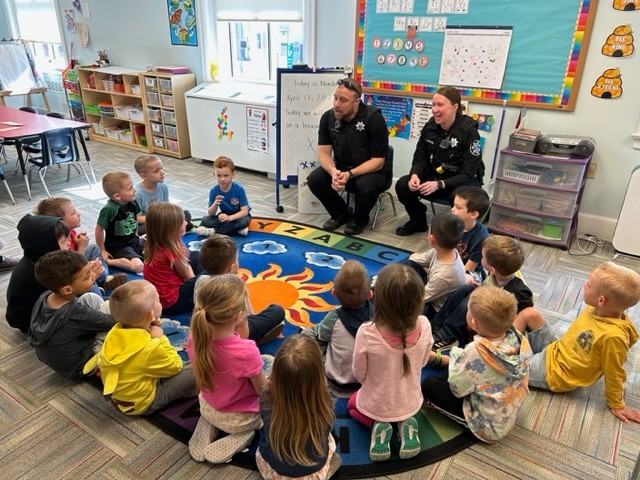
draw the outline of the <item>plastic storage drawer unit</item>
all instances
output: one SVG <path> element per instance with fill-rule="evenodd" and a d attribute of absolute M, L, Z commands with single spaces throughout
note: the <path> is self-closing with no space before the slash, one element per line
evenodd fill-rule
<path fill-rule="evenodd" d="M 160 103 L 160 97 L 158 93 L 152 92 L 147 92 L 147 100 L 149 104 L 155 105 L 159 105 Z"/>
<path fill-rule="evenodd" d="M 554 158 L 547 156 L 520 154 L 512 151 L 502 162 L 502 168 L 499 173 L 502 177 L 524 183 L 536 184 L 544 186 L 553 186 L 577 190 L 581 187 L 585 169 L 587 164 L 583 159 L 561 158 Z"/>
<path fill-rule="evenodd" d="M 162 110 L 162 121 L 166 124 L 176 125 L 176 118 L 175 113 L 174 111 L 166 110 Z"/>
<path fill-rule="evenodd" d="M 170 125 L 166 124 L 168 125 L 164 125 L 164 132 L 166 137 L 175 138 L 173 139 L 177 138 L 177 128 L 174 126 Z"/>
<path fill-rule="evenodd" d="M 499 207 L 494 205 L 491 210 L 490 219 L 490 229 L 500 231 L 523 239 L 540 240 L 545 240 L 557 242 L 566 242 L 571 228 L 572 218 L 559 218 L 546 216 L 543 214 L 523 213 L 522 211 Z"/>

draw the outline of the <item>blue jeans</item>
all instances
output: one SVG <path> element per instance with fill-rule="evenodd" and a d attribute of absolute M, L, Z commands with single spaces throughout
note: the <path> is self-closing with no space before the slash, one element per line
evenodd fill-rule
<path fill-rule="evenodd" d="M 217 216 L 204 216 L 201 220 L 201 225 L 210 228 L 214 228 L 217 233 L 225 235 L 231 235 L 249 226 L 252 216 L 248 215 L 235 220 L 224 222 L 220 221 Z"/>
<path fill-rule="evenodd" d="M 95 283 L 99 284 L 103 283 L 106 279 L 109 273 L 109 269 L 106 261 L 102 256 L 100 248 L 95 244 L 89 244 L 86 249 L 84 254 L 86 258 L 90 261 L 97 259 L 99 259 L 104 269 L 104 271 L 101 275 L 96 278 Z"/>

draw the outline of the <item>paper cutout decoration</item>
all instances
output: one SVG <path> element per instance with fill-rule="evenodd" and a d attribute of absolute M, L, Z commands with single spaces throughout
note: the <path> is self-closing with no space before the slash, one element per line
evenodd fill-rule
<path fill-rule="evenodd" d="M 613 0 L 613 8 L 617 10 L 626 11 L 631 11 L 640 10 L 640 0 Z"/>
<path fill-rule="evenodd" d="M 633 37 L 631 25 L 627 24 L 625 25 L 620 25 L 614 29 L 612 33 L 607 38 L 606 42 L 603 46 L 601 51 L 603 55 L 614 57 L 630 57 L 634 52 L 634 37 Z"/>
<path fill-rule="evenodd" d="M 493 115 L 483 114 L 478 113 L 474 113 L 471 115 L 478 123 L 478 130 L 490 132 L 495 121 Z"/>
<path fill-rule="evenodd" d="M 601 76 L 596 81 L 591 90 L 591 94 L 596 97 L 606 99 L 618 98 L 623 94 L 622 84 L 622 80 L 620 71 L 618 67 L 605 70 Z"/>

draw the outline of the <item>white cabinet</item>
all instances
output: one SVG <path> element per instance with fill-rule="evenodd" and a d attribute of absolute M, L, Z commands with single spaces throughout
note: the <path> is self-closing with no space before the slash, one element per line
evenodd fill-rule
<path fill-rule="evenodd" d="M 239 82 L 233 83 L 207 83 L 199 85 L 186 93 L 186 108 L 189 126 L 192 156 L 200 159 L 212 161 L 218 156 L 223 155 L 230 157 L 236 166 L 276 176 L 276 128 L 274 124 L 276 120 L 276 100 L 275 87 L 270 85 L 243 84 Z"/>
<path fill-rule="evenodd" d="M 553 156 L 519 152 L 504 148 L 500 153 L 499 161 L 488 227 L 491 231 L 517 237 L 534 242 L 543 243 L 567 249 L 577 226 L 577 217 L 588 168 L 591 157 L 575 157 Z"/>

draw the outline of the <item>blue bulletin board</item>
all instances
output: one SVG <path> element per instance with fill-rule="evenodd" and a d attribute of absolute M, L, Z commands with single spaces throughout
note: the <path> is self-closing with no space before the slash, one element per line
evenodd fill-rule
<path fill-rule="evenodd" d="M 505 99 L 509 105 L 572 111 L 574 106 L 598 0 L 538 0 L 534 2 L 517 0 L 358 0 L 355 76 L 361 81 L 365 91 L 373 93 L 402 93 L 408 96 L 431 96 L 440 85 L 441 78 L 448 78 L 447 84 L 455 84 L 469 101 L 502 104 Z M 491 68 L 491 79 L 480 80 Z"/>

